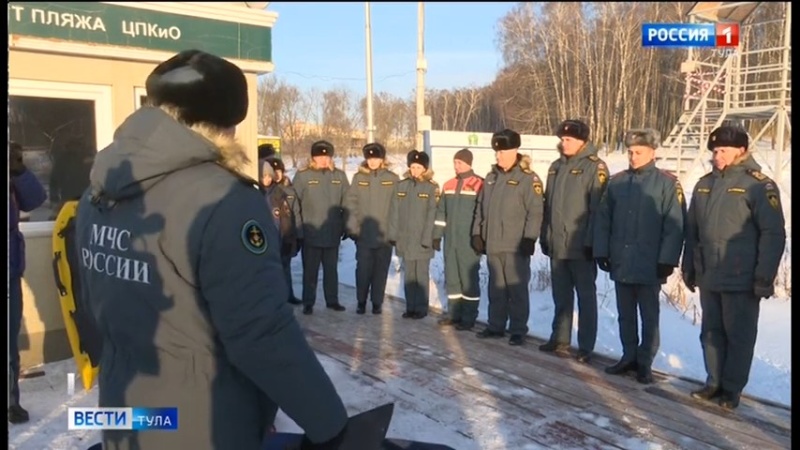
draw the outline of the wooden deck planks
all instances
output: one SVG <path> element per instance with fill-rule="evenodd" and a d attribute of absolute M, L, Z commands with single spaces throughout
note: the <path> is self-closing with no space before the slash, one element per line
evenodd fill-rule
<path fill-rule="evenodd" d="M 407 320 L 400 317 L 405 308 L 403 300 L 386 298 L 383 315 L 355 315 L 354 288 L 340 285 L 340 296 L 349 311 L 338 313 L 317 307 L 312 316 L 297 315 L 314 349 L 338 361 L 366 383 L 381 384 L 396 398 L 400 407 L 413 410 L 483 445 L 505 439 L 507 448 L 636 449 L 646 443 L 665 449 L 756 449 L 791 448 L 791 410 L 746 398 L 736 412 L 728 413 L 710 403 L 701 403 L 690 398 L 687 393 L 696 386 L 692 382 L 657 373 L 655 385 L 643 386 L 630 377 L 606 375 L 601 369 L 612 361 L 597 358 L 589 365 L 539 352 L 533 337 L 522 347 L 509 347 L 506 339 L 478 340 L 473 333 L 437 327 L 434 316 L 421 320 Z M 485 419 L 503 423 L 497 430 L 504 436 L 490 436 L 470 424 L 483 414 Z"/>

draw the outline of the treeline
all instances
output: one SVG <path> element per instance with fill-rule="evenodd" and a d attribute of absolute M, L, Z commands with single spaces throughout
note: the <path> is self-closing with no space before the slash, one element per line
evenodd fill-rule
<path fill-rule="evenodd" d="M 485 86 L 427 91 L 425 108 L 435 130 L 492 132 L 505 126 L 529 134 L 551 134 L 559 122 L 567 118 L 579 118 L 589 123 L 595 143 L 615 146 L 626 129 L 645 126 L 657 128 L 665 137 L 679 118 L 686 102 L 685 75 L 679 71 L 687 51 L 641 47 L 642 23 L 683 22 L 694 2 L 527 2 L 517 4 L 498 24 L 497 46 L 503 57 L 503 66 L 492 83 Z M 290 155 L 321 137 L 334 141 L 337 148 L 357 150 L 361 147 L 365 125 L 365 102 L 363 97 L 345 89 L 304 92 L 284 81 L 269 75 L 259 86 L 260 133 L 282 136 L 284 151 Z M 385 93 L 377 93 L 372 104 L 376 140 L 387 143 L 389 151 L 404 152 L 413 147 L 416 122 L 414 96 L 413 92 L 404 98 Z M 773 20 L 771 24 L 747 29 L 750 49 L 779 46 L 782 36 L 783 3 L 762 3 L 754 14 L 757 21 Z M 779 63 L 780 52 L 766 52 L 749 56 L 748 66 Z M 749 82 L 771 81 L 780 74 L 773 71 Z M 709 61 L 719 57 L 710 54 L 702 56 Z M 318 124 L 313 127 L 298 124 Z"/>

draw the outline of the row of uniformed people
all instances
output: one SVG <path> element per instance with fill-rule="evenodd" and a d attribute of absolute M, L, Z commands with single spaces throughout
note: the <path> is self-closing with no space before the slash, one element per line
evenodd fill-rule
<path fill-rule="evenodd" d="M 293 182 L 289 182 L 282 164 L 267 147 L 260 148 L 260 179 L 284 243 L 281 250 L 285 271 L 290 282 L 290 260 L 302 249 L 303 271 L 303 299 L 298 301 L 291 292 L 288 302 L 303 305 L 303 314 L 312 314 L 316 300 L 317 278 L 320 266 L 323 270 L 323 289 L 327 308 L 337 311 L 345 311 L 338 298 L 338 253 L 340 242 L 349 237 L 356 245 L 356 279 L 357 313 L 364 314 L 369 299 L 373 314 L 381 314 L 389 268 L 393 249 L 403 259 L 407 310 L 403 317 L 420 319 L 427 315 L 429 291 L 429 262 L 438 243 L 434 242 L 434 222 L 439 194 L 427 154 L 413 150 L 407 156 L 408 170 L 402 179 L 389 168 L 384 147 L 378 143 L 370 143 L 363 148 L 364 160 L 350 184 L 345 173 L 332 165 L 333 145 L 326 141 L 318 141 L 311 146 L 311 159 L 308 166 L 298 171 Z"/>
<path fill-rule="evenodd" d="M 560 157 L 549 167 L 546 190 L 519 152 L 520 136 L 509 129 L 493 135 L 492 143 L 498 158 L 479 192 L 472 225 L 471 244 L 476 253 L 486 254 L 489 271 L 489 324 L 477 337 L 503 337 L 509 324 L 510 345 L 521 345 L 528 330 L 530 261 L 537 238 L 544 254 L 550 258 L 555 311 L 550 339 L 539 350 L 569 356 L 574 297 L 577 290 L 579 311 L 577 360 L 588 363 L 594 348 L 597 330 L 596 268 L 607 271 L 615 283 L 623 357 L 605 371 L 613 375 L 635 370 L 639 383 L 653 382 L 651 367 L 659 346 L 659 288 L 680 264 L 684 282 L 692 291 L 699 286 L 703 314 L 701 341 L 708 375 L 705 386 L 691 394 L 694 398 L 719 400 L 721 407 L 736 408 L 748 379 L 756 337 L 760 299 L 772 297 L 774 281 L 785 246 L 785 223 L 777 184 L 764 174 L 750 153 L 747 132 L 735 127 L 720 127 L 711 133 L 707 146 L 712 153 L 713 170 L 697 181 L 687 213 L 682 186 L 675 176 L 656 167 L 655 150 L 661 142 L 657 130 L 632 130 L 625 135 L 630 167 L 609 178 L 608 169 L 589 140 L 589 126 L 577 120 L 567 120 L 558 129 Z M 472 323 L 472 319 L 453 315 L 442 323 Z M 638 330 L 637 309 L 642 318 L 641 339 Z"/>
<path fill-rule="evenodd" d="M 449 314 L 440 323 L 471 331 L 477 317 L 480 294 L 478 275 L 480 255 L 486 255 L 489 272 L 489 325 L 477 337 L 504 337 L 507 325 L 512 346 L 522 344 L 528 331 L 530 263 L 537 239 L 544 254 L 550 258 L 555 309 L 550 338 L 539 349 L 568 357 L 575 293 L 578 298 L 578 361 L 589 362 L 597 335 L 596 275 L 598 266 L 615 281 L 623 357 L 605 371 L 613 375 L 635 370 L 638 382 L 653 382 L 651 367 L 659 346 L 659 298 L 661 286 L 682 260 L 683 281 L 692 289 L 699 285 L 704 313 L 701 341 L 709 373 L 706 387 L 692 394 L 700 398 L 721 398 L 723 406 L 736 407 L 749 373 L 757 327 L 758 299 L 771 297 L 774 279 L 785 244 L 784 222 L 777 185 L 762 173 L 748 151 L 748 136 L 743 130 L 723 126 L 712 133 L 708 142 L 715 168 L 698 182 L 688 213 L 678 178 L 655 166 L 655 151 L 661 139 L 655 130 L 631 130 L 626 136 L 630 167 L 612 176 L 590 141 L 588 125 L 571 119 L 558 126 L 560 157 L 549 167 L 546 187 L 529 165 L 529 159 L 519 154 L 520 136 L 511 129 L 496 133 L 491 140 L 498 161 L 484 180 L 471 171 L 472 156 L 466 148 L 454 156 L 455 177 L 444 184 L 442 201 L 428 205 L 413 215 L 405 213 L 396 197 L 408 195 L 407 191 L 369 190 L 368 186 L 391 186 L 398 178 L 385 167 L 385 151 L 370 163 L 369 151 L 383 152 L 382 147 L 365 147 L 365 162 L 354 178 L 341 210 L 350 212 L 344 234 L 357 242 L 358 313 L 364 313 L 371 287 L 373 312 L 380 312 L 393 244 L 404 259 L 408 318 L 427 315 L 428 263 L 443 239 Z M 413 152 L 408 156 L 427 160 L 406 180 L 428 181 L 430 176 L 426 154 Z M 416 244 L 411 252 L 400 249 L 407 243 L 400 236 L 413 236 Z M 430 211 L 437 210 L 430 234 Z M 303 312 L 311 313 L 312 297 Z M 642 318 L 640 339 L 637 312 Z"/>

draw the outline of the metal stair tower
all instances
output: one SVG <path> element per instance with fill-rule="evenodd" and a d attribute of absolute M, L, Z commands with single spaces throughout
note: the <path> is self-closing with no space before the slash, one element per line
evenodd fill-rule
<path fill-rule="evenodd" d="M 689 48 L 687 58 L 681 65 L 681 71 L 686 78 L 684 111 L 658 151 L 659 166 L 675 174 L 682 179 L 692 178 L 710 170 L 710 155 L 706 148 L 707 137 L 715 127 L 730 123 L 745 127 L 751 134 L 751 151 L 758 154 L 759 160 L 767 164 L 779 184 L 782 171 L 790 162 L 791 155 L 787 148 L 790 143 L 791 125 L 791 58 L 790 53 L 791 3 L 782 1 L 783 13 L 780 19 L 762 20 L 754 12 L 763 2 L 696 2 L 688 14 L 691 23 L 740 23 L 739 47 L 729 52 L 718 49 Z M 768 29 L 781 35 L 780 42 L 769 44 L 764 36 Z M 769 130 L 772 138 L 771 147 L 760 142 Z"/>

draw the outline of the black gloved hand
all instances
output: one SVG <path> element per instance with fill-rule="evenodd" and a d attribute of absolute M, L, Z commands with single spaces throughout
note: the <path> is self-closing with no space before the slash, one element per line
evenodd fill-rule
<path fill-rule="evenodd" d="M 388 241 L 390 245 L 390 246 L 395 247 L 397 243 L 395 242 L 397 241 L 391 240 L 389 241 Z"/>
<path fill-rule="evenodd" d="M 764 279 L 756 279 L 754 283 L 754 293 L 757 298 L 762 299 L 768 299 L 774 295 L 774 283 Z"/>
<path fill-rule="evenodd" d="M 609 258 L 603 257 L 601 258 L 596 258 L 596 262 L 601 270 L 610 273 L 611 269 L 611 263 Z"/>
<path fill-rule="evenodd" d="M 535 244 L 536 240 L 528 238 L 523 238 L 520 243 L 519 247 L 520 251 L 523 255 L 533 255 L 535 252 Z"/>
<path fill-rule="evenodd" d="M 339 449 L 348 437 L 347 431 L 348 431 L 347 423 L 344 428 L 335 436 L 329 440 L 324 442 L 315 444 L 310 441 L 307 436 L 304 435 L 303 439 L 299 447 L 292 448 L 291 450 L 334 450 Z M 350 440 L 352 440 L 353 436 L 350 436 Z"/>
<path fill-rule="evenodd" d="M 483 239 L 480 235 L 473 235 L 471 238 L 471 247 L 478 255 L 485 254 L 486 249 L 485 247 L 485 243 Z"/>
<path fill-rule="evenodd" d="M 436 251 L 441 251 L 441 239 L 434 239 L 433 242 L 433 249 Z"/>
<path fill-rule="evenodd" d="M 696 291 L 696 285 L 695 274 L 683 273 L 682 276 L 683 281 L 686 287 L 693 293 Z"/>
<path fill-rule="evenodd" d="M 27 170 L 25 165 L 24 165 L 21 148 L 16 146 L 12 146 L 10 150 L 9 159 L 9 171 L 12 176 L 17 176 L 22 174 Z"/>
<path fill-rule="evenodd" d="M 675 268 L 674 266 L 663 264 L 658 264 L 657 267 L 657 277 L 660 279 L 664 279 L 670 276 L 673 272 Z"/>
<path fill-rule="evenodd" d="M 540 241 L 540 247 L 542 251 L 542 253 L 546 256 L 551 256 L 549 247 L 546 245 L 544 239 L 541 243 Z"/>
<path fill-rule="evenodd" d="M 587 261 L 592 261 L 593 259 L 593 248 L 589 246 L 584 246 L 583 251 L 585 257 Z"/>

